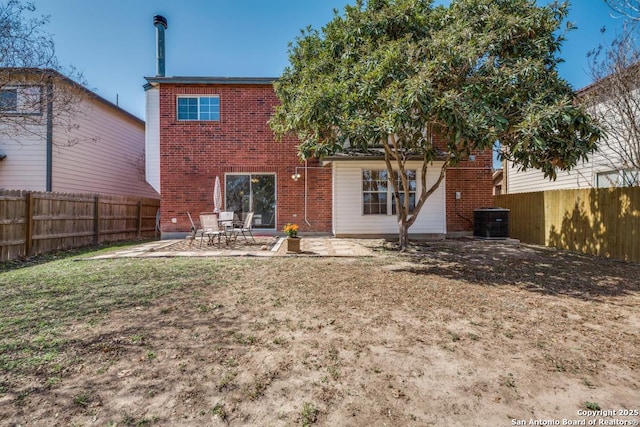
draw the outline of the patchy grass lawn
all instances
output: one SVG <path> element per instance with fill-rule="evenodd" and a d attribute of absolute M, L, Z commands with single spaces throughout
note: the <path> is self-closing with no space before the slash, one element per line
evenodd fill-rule
<path fill-rule="evenodd" d="M 365 258 L 180 258 L 77 261 L 78 256 L 25 265 L 5 266 L 0 276 L 0 419 L 9 425 L 401 425 L 514 425 L 518 420 L 553 419 L 594 420 L 578 411 L 640 409 L 640 266 L 514 244 L 471 241 L 446 241 L 420 246 L 404 255 L 379 247 L 377 256 Z"/>

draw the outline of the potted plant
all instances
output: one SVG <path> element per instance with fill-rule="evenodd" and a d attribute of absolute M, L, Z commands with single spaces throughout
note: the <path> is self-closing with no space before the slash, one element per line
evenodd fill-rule
<path fill-rule="evenodd" d="M 299 228 L 297 224 L 288 223 L 284 226 L 283 231 L 287 236 L 287 252 L 301 253 L 300 246 L 300 240 L 301 240 L 298 236 L 298 232 Z"/>

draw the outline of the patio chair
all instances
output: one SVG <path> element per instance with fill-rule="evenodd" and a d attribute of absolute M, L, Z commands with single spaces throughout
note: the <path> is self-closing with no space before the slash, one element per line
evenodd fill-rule
<path fill-rule="evenodd" d="M 234 213 L 233 211 L 221 211 L 219 214 L 219 222 L 221 226 L 231 226 L 233 225 Z"/>
<path fill-rule="evenodd" d="M 195 224 L 192 217 L 188 211 L 187 214 L 191 224 L 191 226 L 190 230 L 192 234 L 190 238 L 190 242 L 189 246 L 191 246 L 194 240 L 197 238 L 198 234 L 199 234 L 202 240 L 203 236 L 203 229 L 199 229 Z"/>
<path fill-rule="evenodd" d="M 252 234 L 252 224 L 253 220 L 254 212 L 249 212 L 245 218 L 244 224 L 239 227 L 233 229 L 235 236 L 241 233 L 243 236 L 246 242 L 248 241 L 247 237 L 245 233 L 248 233 L 251 237 L 254 244 L 255 242 L 254 236 Z"/>
<path fill-rule="evenodd" d="M 225 234 L 224 230 L 221 230 L 219 226 L 218 215 L 214 213 L 200 213 L 200 224 L 202 228 L 202 237 L 200 245 L 201 248 L 205 235 L 209 239 L 208 244 L 213 244 L 213 240 L 217 235 L 218 241 L 218 246 L 220 246 L 220 240 L 221 236 Z"/>
<path fill-rule="evenodd" d="M 225 236 L 228 242 L 234 235 L 234 217 L 235 215 L 233 211 L 219 211 L 219 217 L 218 221 L 219 225 L 225 232 Z"/>

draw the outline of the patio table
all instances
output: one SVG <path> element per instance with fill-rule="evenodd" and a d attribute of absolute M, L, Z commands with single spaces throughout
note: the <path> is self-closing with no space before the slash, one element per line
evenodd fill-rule
<path fill-rule="evenodd" d="M 219 213 L 218 220 L 219 229 L 224 233 L 225 240 L 227 246 L 236 235 L 234 229 L 235 229 L 234 218 L 234 212 L 228 211 L 224 211 Z"/>
<path fill-rule="evenodd" d="M 225 240 L 225 244 L 228 246 L 232 240 L 235 240 L 236 234 L 234 231 L 234 222 L 227 219 L 218 219 L 219 228 L 223 233 Z"/>

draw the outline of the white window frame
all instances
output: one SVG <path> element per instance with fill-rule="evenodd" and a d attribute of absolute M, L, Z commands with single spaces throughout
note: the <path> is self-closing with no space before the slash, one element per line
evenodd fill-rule
<path fill-rule="evenodd" d="M 221 107 L 220 96 L 215 94 L 206 94 L 204 95 L 176 95 L 176 120 L 182 122 L 193 122 L 197 121 L 216 122 L 221 122 Z M 202 113 L 201 108 L 201 98 L 214 98 L 218 99 L 218 119 L 202 119 L 201 116 Z M 179 102 L 180 99 L 197 99 L 197 118 L 193 119 L 180 119 Z"/>
<path fill-rule="evenodd" d="M 613 188 L 635 186 L 639 184 L 640 178 L 640 171 L 629 169 L 622 170 L 613 170 L 597 172 L 595 176 L 596 182 L 596 188 Z"/>
<path fill-rule="evenodd" d="M 394 195 L 392 183 L 387 169 L 361 169 L 360 177 L 361 207 L 361 214 L 364 216 L 395 216 L 397 212 L 393 212 L 394 201 Z M 364 176 L 365 172 L 385 172 L 387 175 L 386 196 L 386 213 L 365 213 L 365 203 L 364 199 L 365 193 L 381 193 L 379 190 L 378 192 L 372 191 L 366 191 L 364 188 Z M 413 169 L 408 169 L 404 172 L 412 172 L 414 175 L 415 185 L 415 189 L 408 192 L 414 195 L 414 201 L 416 200 L 417 194 L 417 187 L 418 183 L 417 170 Z M 394 170 L 393 179 L 399 178 L 399 171 Z M 404 191 L 399 190 L 400 195 L 404 194 Z"/>
<path fill-rule="evenodd" d="M 376 215 L 382 215 L 387 216 L 391 210 L 390 201 L 389 202 L 390 196 L 390 182 L 388 178 L 388 171 L 385 169 L 362 169 L 360 175 L 361 206 L 361 213 L 363 216 Z M 365 196 L 374 194 L 386 194 L 386 199 L 384 204 L 376 204 L 381 207 L 384 206 L 386 211 L 383 213 L 374 213 L 368 212 L 365 208 Z M 386 191 L 374 191 L 370 189 L 365 189 L 365 183 L 384 182 L 380 180 L 370 180 L 365 181 L 365 174 L 370 173 L 368 174 L 375 173 L 379 174 L 383 171 L 386 175 Z"/>

